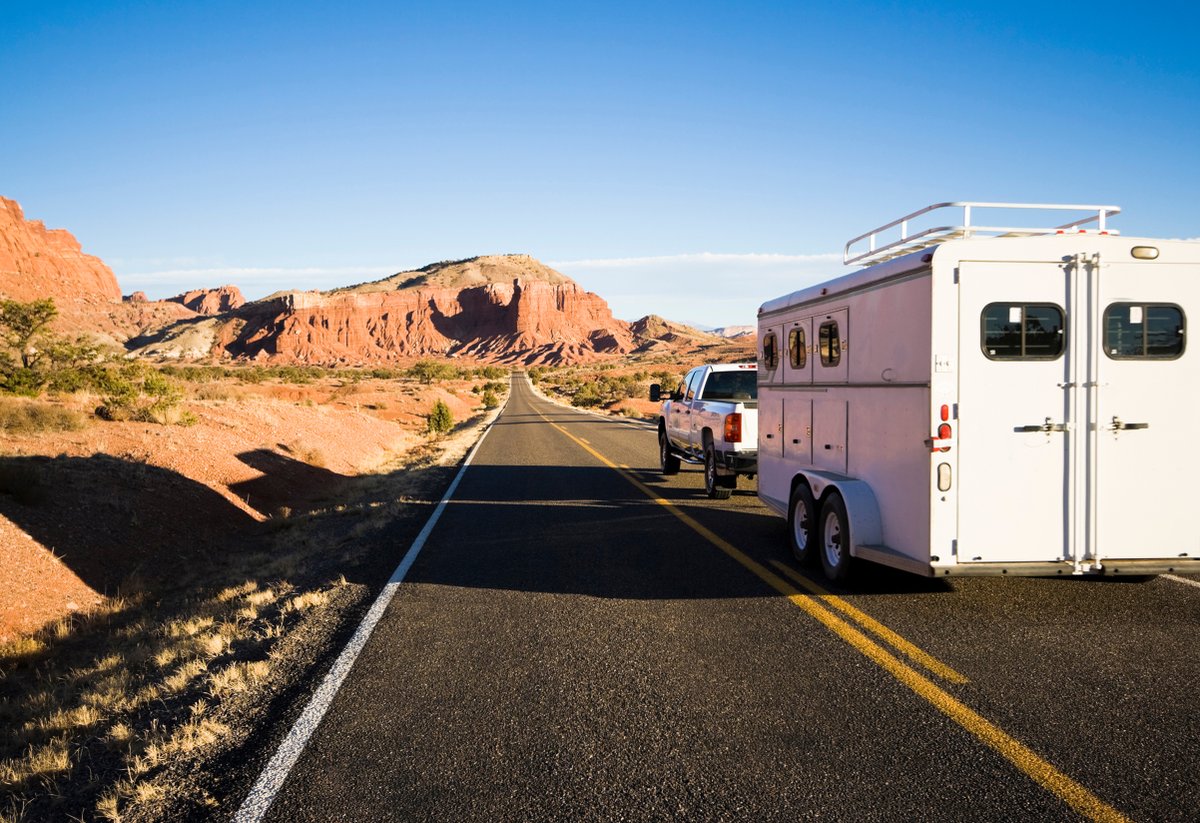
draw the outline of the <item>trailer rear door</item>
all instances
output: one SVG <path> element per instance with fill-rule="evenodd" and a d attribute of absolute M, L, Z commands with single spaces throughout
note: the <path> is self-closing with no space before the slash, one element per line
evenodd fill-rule
<path fill-rule="evenodd" d="M 1068 347 L 1068 269 L 1060 263 L 963 262 L 959 270 L 959 399 L 954 446 L 958 451 L 958 562 L 1060 561 L 1070 557 L 1071 538 L 1070 473 L 1074 434 L 1068 416 L 1074 391 Z"/>
<path fill-rule="evenodd" d="M 1108 264 L 1100 260 L 1097 309 L 1100 326 L 1094 450 L 1097 469 L 1095 525 L 1099 558 L 1103 562 L 1115 558 L 1168 558 L 1200 555 L 1200 535 L 1195 526 L 1194 474 L 1200 462 L 1200 442 L 1195 429 L 1200 398 L 1198 352 L 1189 350 L 1186 339 L 1190 297 L 1200 279 L 1200 266 L 1179 264 L 1120 262 Z"/>

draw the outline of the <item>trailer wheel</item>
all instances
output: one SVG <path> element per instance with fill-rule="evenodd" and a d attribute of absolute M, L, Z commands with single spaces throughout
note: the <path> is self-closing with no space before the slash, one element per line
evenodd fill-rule
<path fill-rule="evenodd" d="M 718 478 L 715 451 L 710 441 L 705 444 L 704 459 L 704 479 L 705 491 L 708 497 L 714 499 L 726 499 L 730 497 L 733 489 L 722 476 Z M 736 483 L 736 477 L 733 482 Z"/>
<path fill-rule="evenodd" d="M 804 483 L 798 483 L 792 493 L 789 508 L 788 527 L 791 552 L 796 561 L 803 566 L 811 565 L 816 559 L 818 552 L 818 514 L 815 500 L 808 486 Z"/>
<path fill-rule="evenodd" d="M 680 469 L 680 459 L 671 453 L 669 442 L 666 434 L 665 429 L 659 428 L 659 437 L 660 465 L 663 475 L 674 475 L 678 473 Z"/>
<path fill-rule="evenodd" d="M 821 508 L 820 525 L 820 557 L 825 576 L 832 582 L 844 582 L 850 574 L 853 559 L 850 554 L 851 540 L 850 526 L 844 502 L 839 494 L 832 491 L 825 500 Z"/>

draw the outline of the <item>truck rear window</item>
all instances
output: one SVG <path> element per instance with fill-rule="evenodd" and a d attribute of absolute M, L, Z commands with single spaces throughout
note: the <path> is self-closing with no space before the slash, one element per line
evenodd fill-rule
<path fill-rule="evenodd" d="M 1115 303 L 1106 308 L 1104 316 L 1105 352 L 1112 359 L 1175 359 L 1183 354 L 1185 340 L 1185 320 L 1181 307 L 1170 304 L 1151 304 Z"/>
<path fill-rule="evenodd" d="M 1065 348 L 1065 329 L 1063 308 L 1051 304 L 991 303 L 984 308 L 981 318 L 981 344 L 985 356 L 993 360 L 1054 360 L 1061 356 Z"/>
<path fill-rule="evenodd" d="M 702 393 L 702 400 L 753 400 L 757 398 L 757 372 L 750 370 L 714 372 L 709 376 Z"/>

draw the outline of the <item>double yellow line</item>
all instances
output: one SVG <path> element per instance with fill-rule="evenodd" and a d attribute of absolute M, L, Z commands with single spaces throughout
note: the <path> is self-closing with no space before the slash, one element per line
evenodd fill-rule
<path fill-rule="evenodd" d="M 919 671 L 903 661 L 826 606 L 836 609 L 931 673 L 955 684 L 965 684 L 969 680 L 843 599 L 833 595 L 785 565 L 773 561 L 772 565 L 788 578 L 812 594 L 805 594 L 778 574 L 753 559 L 662 497 L 635 477 L 628 467 L 613 462 L 586 442 L 538 412 L 541 418 L 602 463 L 617 472 L 654 502 L 662 507 L 700 536 L 740 564 L 813 618 L 981 741 L 993 749 L 1033 780 L 1083 816 L 1096 821 L 1129 821 L 1127 817 L 1042 758 L 1035 752 L 969 707 Z"/>

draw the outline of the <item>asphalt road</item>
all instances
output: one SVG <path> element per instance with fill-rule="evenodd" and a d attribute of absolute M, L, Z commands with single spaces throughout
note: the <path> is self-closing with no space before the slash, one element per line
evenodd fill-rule
<path fill-rule="evenodd" d="M 270 820 L 941 820 L 1200 819 L 1200 587 L 1164 577 L 1142 581 L 1005 578 L 930 581 L 882 569 L 861 576 L 849 589 L 834 590 L 813 570 L 800 575 L 787 553 L 783 523 L 760 505 L 746 480 L 728 502 L 706 499 L 697 467 L 667 479 L 658 474 L 654 431 L 569 410 L 538 398 L 519 377 L 509 402 L 266 817 Z"/>

